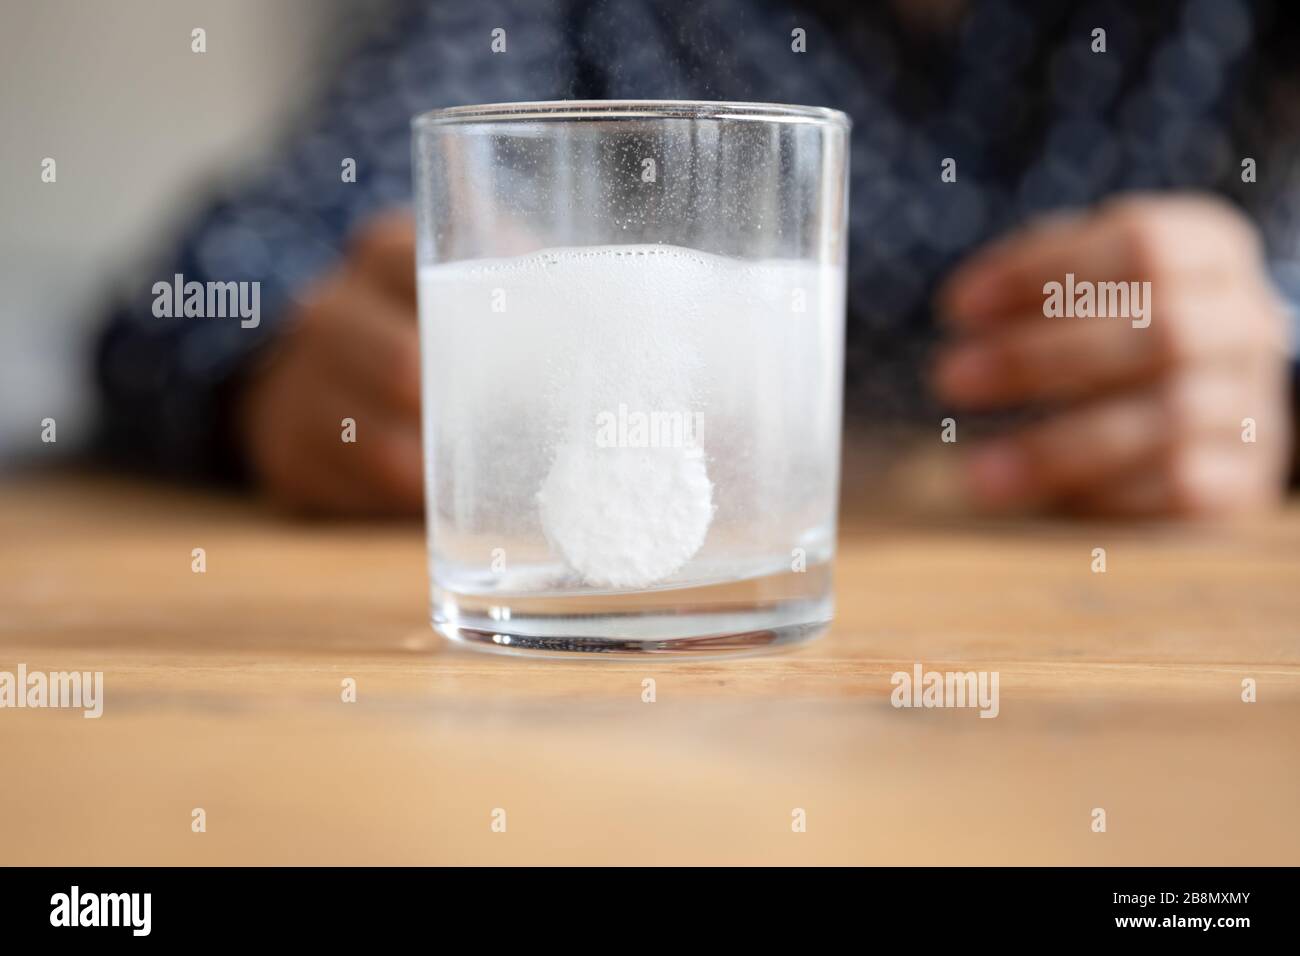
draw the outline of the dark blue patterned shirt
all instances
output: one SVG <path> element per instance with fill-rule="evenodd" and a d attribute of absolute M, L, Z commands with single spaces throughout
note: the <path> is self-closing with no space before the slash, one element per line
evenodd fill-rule
<path fill-rule="evenodd" d="M 243 369 L 279 328 L 297 292 L 336 261 L 351 230 L 375 212 L 410 201 L 410 116 L 429 109 L 458 104 L 568 98 L 651 98 L 765 101 L 836 107 L 853 116 L 847 381 L 849 405 L 887 416 L 928 410 L 918 374 L 933 336 L 928 304 L 938 281 L 971 248 L 1047 209 L 1088 204 L 1130 189 L 1210 189 L 1237 201 L 1262 228 L 1280 285 L 1293 301 L 1300 300 L 1300 184 L 1292 16 L 1286 5 L 1227 0 L 1065 3 L 1060 0 L 970 0 L 950 22 L 926 29 L 899 18 L 903 4 L 816 2 L 798 7 L 772 0 L 714 0 L 690 3 L 601 0 L 402 0 L 391 19 L 358 48 L 274 167 L 235 193 L 220 197 L 191 225 L 170 262 L 161 263 L 111 320 L 97 351 L 97 373 L 104 396 L 104 448 L 122 460 L 179 474 L 232 476 L 241 470 L 226 418 Z M 148 287 L 177 273 L 192 281 L 260 281 L 263 321 L 255 331 L 233 322 L 155 318 Z M 1258 163 L 1258 183 L 1241 182 L 1240 160 L 1249 155 Z M 958 182 L 942 183 L 938 173 L 944 157 L 957 160 Z M 1107 53 L 1091 52 L 1092 30 L 1106 29 Z M 339 176 L 344 156 L 358 163 L 355 184 Z M 492 53 L 491 33 L 506 29 L 507 53 Z M 793 52 L 790 32 L 806 31 L 806 53 Z"/>

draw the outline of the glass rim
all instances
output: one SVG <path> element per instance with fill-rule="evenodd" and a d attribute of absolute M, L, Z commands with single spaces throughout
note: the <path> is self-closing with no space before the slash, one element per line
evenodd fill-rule
<path fill-rule="evenodd" d="M 464 105 L 431 110 L 412 117 L 411 125 L 418 129 L 444 125 L 524 121 L 590 121 L 653 118 L 753 121 L 781 123 L 797 123 L 851 128 L 852 120 L 845 112 L 825 107 L 749 102 L 686 100 L 626 100 L 560 100 Z"/>

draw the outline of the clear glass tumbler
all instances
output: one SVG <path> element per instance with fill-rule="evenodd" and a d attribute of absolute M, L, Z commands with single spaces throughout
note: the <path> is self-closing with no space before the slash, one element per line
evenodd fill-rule
<path fill-rule="evenodd" d="M 832 109 L 760 104 L 662 101 L 570 101 L 460 107 L 426 113 L 413 121 L 426 490 L 433 624 L 449 638 L 497 651 L 530 654 L 730 654 L 801 640 L 824 629 L 832 617 L 831 561 L 834 553 L 841 427 L 849 119 Z"/>

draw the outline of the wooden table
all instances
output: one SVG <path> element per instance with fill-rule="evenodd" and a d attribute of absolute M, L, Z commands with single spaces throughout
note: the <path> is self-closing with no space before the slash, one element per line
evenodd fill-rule
<path fill-rule="evenodd" d="M 120 864 L 347 863 L 1003 863 L 1300 864 L 1300 508 L 1248 527 L 1185 529 L 856 516 L 845 519 L 837 575 L 840 612 L 830 635 L 787 654 L 716 662 L 557 662 L 500 658 L 447 647 L 427 627 L 422 531 L 417 525 L 299 524 L 239 500 L 113 480 L 26 478 L 0 486 L 0 670 L 103 670 L 106 690 L 101 720 L 66 710 L 0 710 L 0 863 Z M 1001 714 L 986 720 L 970 709 L 894 709 L 890 676 L 919 662 L 931 670 L 998 670 Z M 1093 547 L 1107 548 L 1107 573 L 1091 573 Z M 192 548 L 206 548 L 207 573 L 191 573 Z M 1258 702 L 1241 701 L 1245 677 L 1257 681 Z M 1106 833 L 1092 832 L 1093 808 L 1106 810 Z M 656 702 L 642 702 L 643 678 L 656 679 Z M 193 809 L 206 811 L 206 832 L 192 832 Z M 357 681 L 356 703 L 341 700 L 347 677 Z M 495 809 L 505 809 L 506 832 L 492 831 Z M 804 810 L 807 832 L 793 831 L 794 810 Z"/>

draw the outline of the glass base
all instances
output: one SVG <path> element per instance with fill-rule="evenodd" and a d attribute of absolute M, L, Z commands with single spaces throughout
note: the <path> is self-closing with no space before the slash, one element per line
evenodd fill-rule
<path fill-rule="evenodd" d="M 826 630 L 829 622 L 817 624 L 797 625 L 730 634 L 678 638 L 658 641 L 626 640 L 609 638 L 540 637 L 478 630 L 464 627 L 454 628 L 435 626 L 437 631 L 452 640 L 481 651 L 527 657 L 571 657 L 584 654 L 620 658 L 648 656 L 698 658 L 742 656 L 760 653 L 813 638 Z"/>
<path fill-rule="evenodd" d="M 435 587 L 433 597 L 433 626 L 444 637 L 482 651 L 520 656 L 628 658 L 661 657 L 704 658 L 756 654 L 811 639 L 827 630 L 832 616 L 829 564 L 803 571 L 706 586 L 620 594 L 526 596 L 466 595 Z"/>

